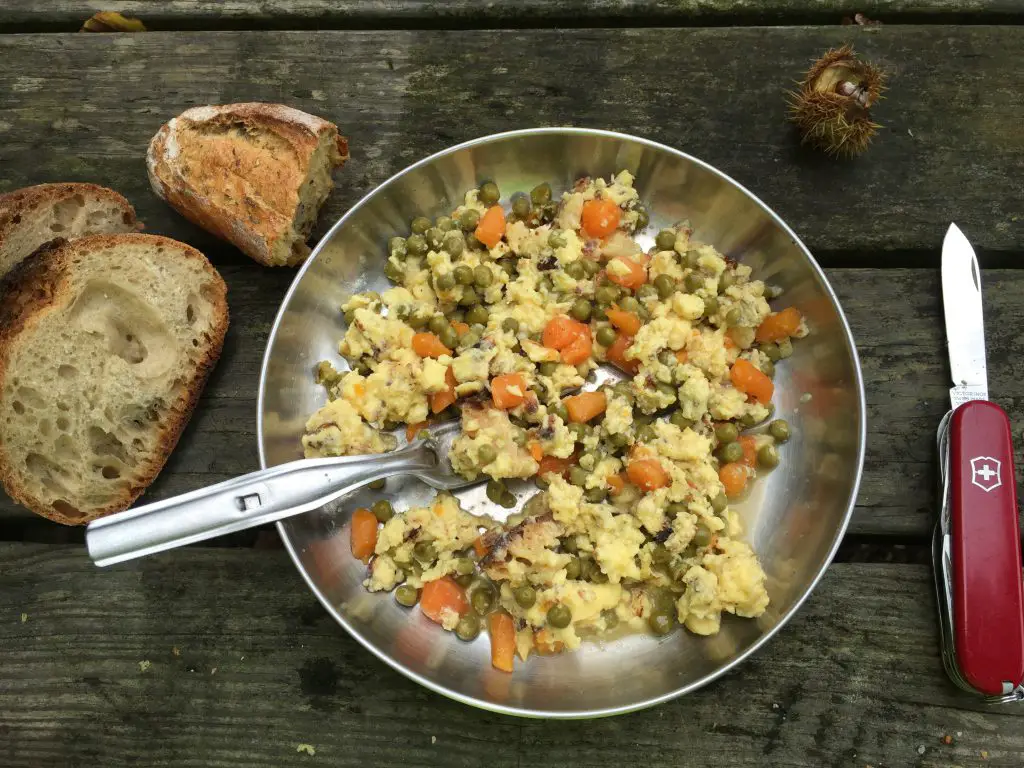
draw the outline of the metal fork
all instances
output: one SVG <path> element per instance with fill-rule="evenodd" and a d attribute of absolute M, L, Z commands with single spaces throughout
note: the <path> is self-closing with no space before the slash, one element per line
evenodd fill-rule
<path fill-rule="evenodd" d="M 89 524 L 86 533 L 86 544 L 90 556 L 98 566 L 105 566 L 243 530 L 313 510 L 352 492 L 370 482 L 397 475 L 412 475 L 438 490 L 456 490 L 482 481 L 468 481 L 454 472 L 448 457 L 452 442 L 461 430 L 459 422 L 450 422 L 425 430 L 412 442 L 398 450 L 386 454 L 300 460 L 268 468 L 211 486 L 99 519 Z"/>

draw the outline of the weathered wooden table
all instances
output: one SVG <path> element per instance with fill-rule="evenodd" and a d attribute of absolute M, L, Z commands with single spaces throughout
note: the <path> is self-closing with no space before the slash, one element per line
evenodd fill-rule
<path fill-rule="evenodd" d="M 937 267 L 939 243 L 950 219 L 962 226 L 978 248 L 984 271 L 991 393 L 1024 427 L 1024 270 L 1024 90 L 1018 72 L 1024 37 L 1020 0 L 734 0 L 351 0 L 242 0 L 97 2 L 0 0 L 0 191 L 44 181 L 89 180 L 117 188 L 135 204 L 148 230 L 188 241 L 208 254 L 229 283 L 232 324 L 225 352 L 189 429 L 148 498 L 168 496 L 256 468 L 255 401 L 259 364 L 272 319 L 294 273 L 260 268 L 179 218 L 149 191 L 142 156 L 158 125 L 190 105 L 251 100 L 282 101 L 335 120 L 350 138 L 353 155 L 321 220 L 325 226 L 375 185 L 410 162 L 459 141 L 512 127 L 563 124 L 608 128 L 650 137 L 704 158 L 754 190 L 802 235 L 825 269 L 845 308 L 860 350 L 868 396 L 869 448 L 860 498 L 841 556 L 796 618 L 753 660 L 706 689 L 650 711 L 590 723 L 522 721 L 471 710 L 419 688 L 366 653 L 327 618 L 268 530 L 103 571 L 89 564 L 81 530 L 60 528 L 0 499 L 0 766 L 522 766 L 1024 766 L 1024 707 L 986 707 L 954 689 L 940 667 L 928 544 L 935 500 L 934 428 L 947 406 L 947 375 Z M 830 161 L 801 148 L 784 119 L 782 93 L 818 53 L 848 41 L 892 72 L 891 88 L 876 115 L 886 127 L 868 153 L 855 161 Z M 153 31 L 132 36 L 72 33 L 99 7 L 140 15 Z M 885 21 L 882 27 L 839 26 L 854 10 Z"/>

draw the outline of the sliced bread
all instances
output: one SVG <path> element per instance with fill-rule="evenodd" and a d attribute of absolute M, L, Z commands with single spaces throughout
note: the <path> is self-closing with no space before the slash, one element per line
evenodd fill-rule
<path fill-rule="evenodd" d="M 0 278 L 42 245 L 57 238 L 70 239 L 95 234 L 132 232 L 139 228 L 134 209 L 124 197 L 110 189 L 87 183 L 52 183 L 23 188 L 0 196 Z"/>
<path fill-rule="evenodd" d="M 334 185 L 330 173 L 348 159 L 347 141 L 333 123 L 280 104 L 242 103 L 191 108 L 161 127 L 150 143 L 146 161 L 152 189 L 185 217 L 219 237 L 230 242 L 259 263 L 271 266 L 292 266 L 303 262 L 310 252 L 307 242 L 321 207 Z"/>
<path fill-rule="evenodd" d="M 228 323 L 225 282 L 201 253 L 183 243 L 150 234 L 94 235 L 46 245 L 16 267 L 0 286 L 0 479 L 10 496 L 40 515 L 65 524 L 81 524 L 128 507 L 157 476 L 188 421 L 208 374 L 220 355 Z"/>

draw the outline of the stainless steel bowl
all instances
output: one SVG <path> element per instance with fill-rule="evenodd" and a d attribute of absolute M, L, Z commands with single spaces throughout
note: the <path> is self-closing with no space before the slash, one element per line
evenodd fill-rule
<path fill-rule="evenodd" d="M 764 565 L 771 605 L 759 620 L 727 617 L 718 636 L 703 639 L 679 630 L 665 638 L 630 636 L 601 645 L 587 642 L 578 652 L 530 659 L 510 675 L 491 668 L 486 634 L 468 644 L 441 630 L 418 612 L 401 608 L 389 594 L 368 594 L 361 585 L 367 570 L 349 554 L 348 513 L 382 494 L 400 506 L 425 500 L 432 492 L 414 481 L 390 481 L 382 493 L 366 492 L 340 505 L 278 523 L 281 537 L 309 586 L 338 623 L 381 660 L 430 689 L 477 707 L 524 716 L 575 718 L 616 714 L 650 706 L 696 689 L 734 667 L 765 643 L 797 610 L 829 565 L 851 516 L 863 464 L 865 436 L 864 394 L 855 346 L 842 311 L 820 268 L 794 233 L 756 197 L 728 177 L 699 160 L 665 146 L 631 136 L 592 130 L 556 128 L 510 132 L 467 142 L 423 160 L 388 180 L 352 208 L 329 232 L 296 277 L 277 318 L 264 360 L 259 401 L 260 459 L 264 467 L 299 458 L 304 420 L 324 402 L 324 392 L 313 381 L 313 366 L 322 359 L 338 360 L 337 346 L 345 327 L 338 307 L 354 292 L 387 288 L 382 269 L 388 237 L 405 233 L 415 215 L 435 216 L 450 210 L 481 180 L 494 179 L 505 195 L 547 181 L 565 189 L 581 176 L 607 176 L 625 168 L 634 173 L 640 197 L 651 210 L 651 231 L 689 218 L 697 238 L 754 268 L 756 276 L 785 288 L 784 302 L 801 308 L 813 332 L 776 371 L 776 413 L 792 422 L 795 437 L 782 448 L 782 466 L 761 479 L 740 507 L 748 537 Z M 464 505 L 475 509 L 487 504 L 479 487 L 460 494 Z"/>

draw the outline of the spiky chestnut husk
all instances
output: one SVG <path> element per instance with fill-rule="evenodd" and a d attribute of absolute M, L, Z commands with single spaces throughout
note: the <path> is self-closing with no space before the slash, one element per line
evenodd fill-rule
<path fill-rule="evenodd" d="M 828 52 L 812 66 L 795 92 L 790 93 L 790 118 L 799 128 L 803 141 L 836 156 L 853 156 L 863 151 L 881 126 L 870 119 L 870 107 L 881 98 L 885 76 L 880 69 L 857 58 L 851 45 L 847 45 Z"/>

